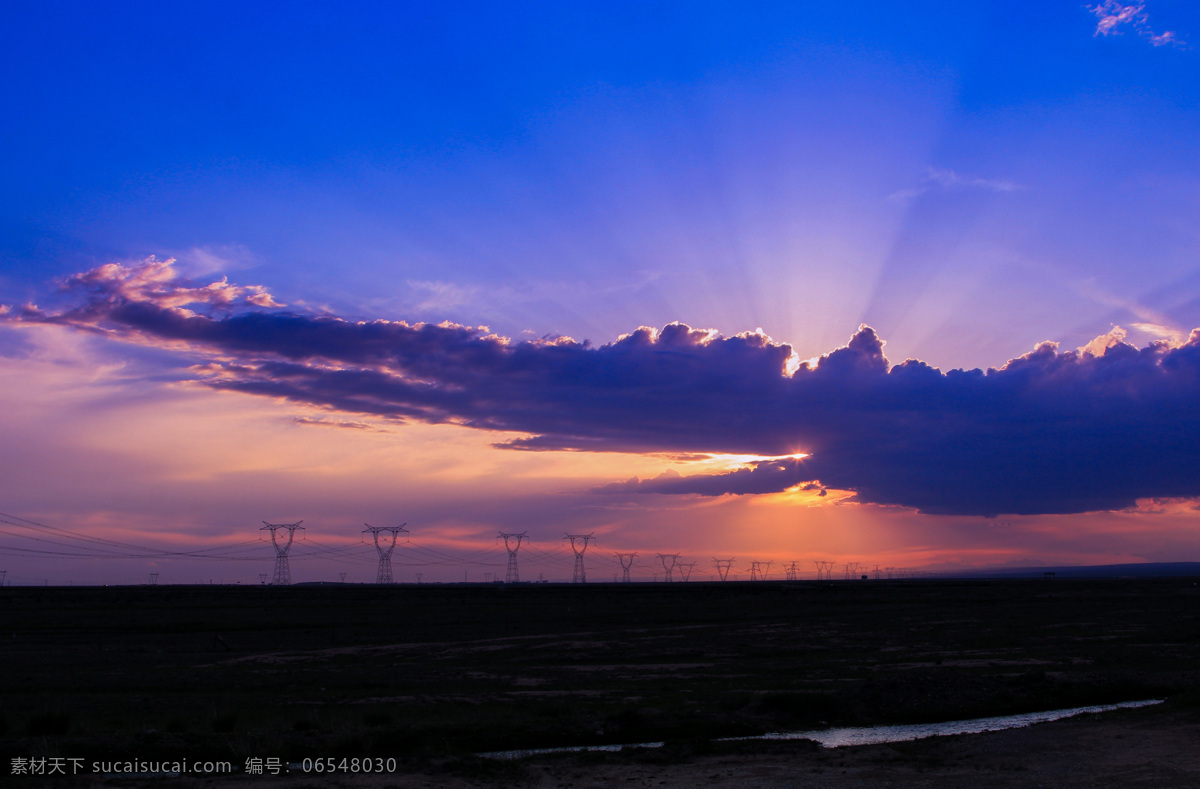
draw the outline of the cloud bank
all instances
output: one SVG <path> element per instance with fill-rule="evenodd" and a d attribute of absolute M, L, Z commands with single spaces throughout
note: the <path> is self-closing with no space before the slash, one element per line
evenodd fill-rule
<path fill-rule="evenodd" d="M 1132 507 L 1139 498 L 1200 497 L 1200 329 L 1181 343 L 1161 341 L 1136 349 L 1117 330 L 1074 352 L 1046 343 L 996 369 L 943 372 L 917 360 L 891 366 L 875 331 L 863 325 L 845 346 L 822 356 L 817 365 L 797 364 L 791 347 L 756 332 L 727 337 L 675 323 L 658 330 L 643 327 L 601 347 L 564 338 L 514 342 L 479 327 L 381 320 L 355 321 L 332 315 L 284 311 L 263 288 L 183 282 L 166 262 L 151 260 L 137 266 L 108 265 L 66 280 L 60 309 L 11 309 L 1 319 L 9 323 L 62 325 L 127 342 L 186 351 L 195 380 L 211 387 L 318 405 L 343 414 L 365 414 L 528 434 L 500 445 L 512 449 L 744 454 L 775 457 L 729 473 L 633 480 L 608 487 L 614 493 L 745 494 L 779 491 L 803 483 L 853 491 L 859 501 L 912 507 L 928 513 L 980 515 L 1088 512 Z"/>

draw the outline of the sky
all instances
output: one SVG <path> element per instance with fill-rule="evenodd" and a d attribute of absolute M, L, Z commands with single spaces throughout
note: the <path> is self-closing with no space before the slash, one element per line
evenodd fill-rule
<path fill-rule="evenodd" d="M 8 10 L 0 36 L 0 396 L 0 570 L 16 583 L 258 583 L 275 568 L 265 523 L 304 523 L 288 556 L 293 581 L 374 582 L 379 561 L 364 527 L 407 524 L 391 560 L 396 581 L 483 581 L 506 573 L 502 533 L 528 533 L 518 555 L 523 579 L 570 580 L 575 561 L 565 534 L 594 534 L 584 558 L 589 580 L 614 580 L 629 552 L 635 579 L 714 578 L 714 558 L 734 558 L 732 577 L 749 578 L 754 561 L 772 577 L 815 578 L 817 561 L 881 572 L 954 572 L 978 567 L 1200 560 L 1200 63 L 1200 9 L 1186 2 L 1104 3 L 793 3 L 259 4 L 41 3 Z"/>

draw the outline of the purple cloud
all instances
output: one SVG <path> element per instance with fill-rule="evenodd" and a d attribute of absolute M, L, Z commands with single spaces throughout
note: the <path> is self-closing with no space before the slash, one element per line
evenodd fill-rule
<path fill-rule="evenodd" d="M 778 492 L 802 483 L 806 489 L 818 489 L 819 485 L 809 482 L 811 475 L 802 460 L 791 458 L 778 458 L 751 462 L 747 466 L 727 473 L 683 476 L 675 472 L 668 472 L 649 480 L 630 479 L 624 482 L 614 483 L 597 488 L 597 492 L 622 493 L 697 494 L 707 496 L 756 494 Z"/>
<path fill-rule="evenodd" d="M 565 338 L 518 343 L 490 334 L 482 327 L 362 320 L 282 311 L 261 288 L 179 283 L 158 268 L 103 267 L 66 282 L 67 306 L 52 312 L 26 306 L 1 318 L 11 322 L 59 324 L 141 344 L 184 348 L 205 361 L 191 369 L 208 386 L 323 406 L 337 412 L 374 415 L 529 434 L 501 445 L 513 449 L 746 454 L 777 457 L 805 452 L 805 459 L 766 460 L 730 473 L 618 483 L 606 489 L 613 493 L 761 494 L 805 483 L 854 491 L 859 501 L 903 505 L 933 513 L 985 515 L 1083 512 L 1131 507 L 1139 497 L 1200 497 L 1200 329 L 1181 345 L 1160 341 L 1140 350 L 1111 337 L 1087 351 L 1060 351 L 1049 342 L 998 369 L 942 372 L 916 360 L 890 366 L 876 332 L 862 326 L 847 345 L 789 373 L 793 350 L 756 332 L 728 337 L 675 323 L 658 330 L 643 328 L 599 347 Z"/>
<path fill-rule="evenodd" d="M 1129 25 L 1143 38 L 1147 39 L 1156 47 L 1171 44 L 1178 46 L 1184 44 L 1175 32 L 1168 30 L 1157 34 L 1149 25 L 1149 17 L 1145 10 L 1145 5 L 1137 3 L 1125 3 L 1118 0 L 1105 0 L 1087 9 L 1098 18 L 1093 37 L 1106 37 L 1112 35 L 1119 35 L 1122 27 Z"/>

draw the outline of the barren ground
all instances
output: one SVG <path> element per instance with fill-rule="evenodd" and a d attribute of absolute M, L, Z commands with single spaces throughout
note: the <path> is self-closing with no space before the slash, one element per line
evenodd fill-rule
<path fill-rule="evenodd" d="M 1200 592 L 1194 579 L 1081 581 L 945 581 L 701 584 L 244 587 L 4 588 L 0 594 L 1 773 L 10 785 L 332 786 L 734 786 L 1070 786 L 1200 786 Z M 802 742 L 720 744 L 717 737 L 832 726 L 949 720 L 1162 697 L 1166 705 L 1067 720 L 1014 731 L 834 750 Z M 225 760 L 242 769 L 250 757 L 298 763 L 307 757 L 396 758 L 396 774 L 130 778 L 82 774 L 65 780 L 9 775 L 12 758 Z M 550 756 L 502 764 L 472 756 L 486 750 L 666 740 L 663 750 Z"/>

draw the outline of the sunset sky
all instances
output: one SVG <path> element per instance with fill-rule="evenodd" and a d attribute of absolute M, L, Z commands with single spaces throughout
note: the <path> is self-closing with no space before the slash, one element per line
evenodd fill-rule
<path fill-rule="evenodd" d="M 132 583 L 257 582 L 274 564 L 259 525 L 304 520 L 291 560 L 293 581 L 373 581 L 377 564 L 362 527 L 409 524 L 392 562 L 397 581 L 481 581 L 506 569 L 498 532 L 529 532 L 520 554 L 522 579 L 570 580 L 573 560 L 564 533 L 595 533 L 586 557 L 589 580 L 613 580 L 618 552 L 638 552 L 634 577 L 663 576 L 657 553 L 677 554 L 707 580 L 718 556 L 747 579 L 752 560 L 814 576 L 814 560 L 943 572 L 985 566 L 1200 560 L 1200 76 L 1200 6 L 1184 2 L 1108 3 L 800 3 L 292 4 L 35 3 L 7 10 L 0 37 L 0 539 L 6 583 Z"/>

